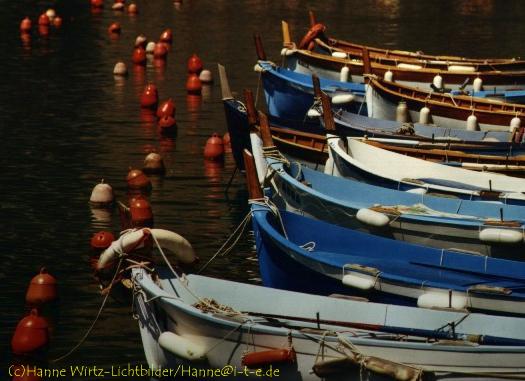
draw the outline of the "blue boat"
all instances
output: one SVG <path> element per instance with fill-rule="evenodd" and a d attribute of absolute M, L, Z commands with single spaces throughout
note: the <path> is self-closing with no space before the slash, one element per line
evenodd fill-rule
<path fill-rule="evenodd" d="M 367 297 L 371 300 L 430 308 L 445 308 L 487 312 L 501 314 L 525 315 L 525 263 L 415 245 L 370 235 L 284 211 L 280 211 L 278 216 L 274 215 L 269 207 L 261 203 L 252 203 L 253 225 L 262 280 L 266 286 L 320 294 L 342 293 Z"/>

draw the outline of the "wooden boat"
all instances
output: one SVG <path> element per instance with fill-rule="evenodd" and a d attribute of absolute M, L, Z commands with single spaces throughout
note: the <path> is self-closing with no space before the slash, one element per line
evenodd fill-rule
<path fill-rule="evenodd" d="M 274 276 L 264 264 L 268 259 L 279 269 L 277 273 L 283 278 L 279 282 L 291 284 L 283 288 L 321 294 L 338 293 L 365 296 L 371 300 L 396 304 L 415 305 L 426 308 L 446 308 L 525 316 L 525 262 L 521 262 L 498 259 L 450 250 L 431 248 L 375 236 L 281 210 L 276 217 L 269 208 L 254 204 L 252 208 L 252 220 L 263 280 Z M 281 287 L 281 284 L 266 284 L 272 287 Z M 295 282 L 306 284 L 304 289 Z"/>
<path fill-rule="evenodd" d="M 460 66 L 450 70 L 442 70 L 434 68 L 425 68 L 420 65 L 404 64 L 396 66 L 370 61 L 369 52 L 364 48 L 361 60 L 330 56 L 308 50 L 296 48 L 290 41 L 290 37 L 284 36 L 283 41 L 284 48 L 281 53 L 283 57 L 284 66 L 295 72 L 307 74 L 315 73 L 320 77 L 338 81 L 359 83 L 364 82 L 364 74 L 368 73 L 376 75 L 381 78 L 388 78 L 397 82 L 416 87 L 429 88 L 431 84 L 439 90 L 463 90 L 470 91 L 491 90 L 498 92 L 516 89 L 516 87 L 525 85 L 525 70 L 515 71 L 502 71 L 498 70 L 484 71 L 474 71 L 468 68 Z M 370 65 L 370 71 L 365 71 L 364 63 L 367 58 Z M 260 60 L 264 59 L 259 55 Z"/>
<path fill-rule="evenodd" d="M 395 82 L 389 82 L 372 76 L 368 78 L 367 92 L 366 92 L 368 116 L 374 118 L 395 120 L 397 108 L 400 102 L 405 102 L 410 120 L 419 121 L 421 116 L 421 110 L 426 107 L 429 112 L 432 122 L 442 127 L 458 129 L 474 129 L 508 131 L 512 128 L 519 128 L 525 112 L 525 105 L 505 103 L 464 96 L 455 96 L 445 93 L 438 93 L 431 91 L 425 91 Z"/>
<path fill-rule="evenodd" d="M 317 22 L 313 11 L 309 11 L 310 21 L 310 29 L 303 39 L 299 47 L 303 49 L 314 48 L 325 53 L 343 52 L 349 59 L 362 59 L 362 49 L 365 48 L 369 50 L 371 60 L 377 62 L 395 66 L 401 63 L 419 65 L 424 67 L 439 68 L 447 70 L 452 66 L 457 66 L 474 71 L 486 71 L 497 70 L 501 71 L 516 70 L 525 70 L 525 61 L 514 58 L 469 58 L 457 56 L 441 55 L 429 55 L 419 51 L 417 52 L 387 49 L 362 45 L 346 41 L 328 37 L 326 34 L 326 26 Z M 289 30 L 288 25 L 283 22 L 283 30 L 289 35 Z M 311 46 L 310 42 L 315 42 Z"/>
<path fill-rule="evenodd" d="M 380 187 L 350 179 L 327 175 L 295 162 L 282 162 L 272 149 L 273 143 L 270 138 L 264 142 L 253 139 L 251 144 L 262 145 L 264 149 L 255 149 L 254 152 L 261 152 L 265 149 L 273 154 L 267 156 L 262 170 L 271 181 L 276 197 L 284 201 L 285 209 L 291 211 L 352 229 L 406 242 L 447 249 L 453 248 L 490 256 L 518 260 L 524 260 L 523 254 L 524 250 L 525 208 L 520 206 L 462 200 L 418 194 Z M 263 120 L 260 128 L 262 136 L 271 136 Z M 258 164 L 265 158 L 255 157 Z"/>
<path fill-rule="evenodd" d="M 522 319 L 447 311 L 440 311 L 371 303 L 285 291 L 195 275 L 175 276 L 159 269 L 153 277 L 143 269 L 133 269 L 133 279 L 136 286 L 135 303 L 146 358 L 150 369 L 188 369 L 192 363 L 235 372 L 243 379 L 261 379 L 254 374 L 261 367 L 261 373 L 271 368 L 279 370 L 279 379 L 300 381 L 342 381 L 361 374 L 371 380 L 392 376 L 399 380 L 415 380 L 422 376 L 440 380 L 459 375 L 473 377 L 523 377 L 525 370 L 523 360 L 525 353 Z M 233 373 L 228 373 L 228 379 L 235 379 Z M 240 374 L 245 370 L 249 371 L 248 376 Z"/>

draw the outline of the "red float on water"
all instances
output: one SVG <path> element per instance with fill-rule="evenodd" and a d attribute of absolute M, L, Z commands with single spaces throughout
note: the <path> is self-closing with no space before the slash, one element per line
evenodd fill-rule
<path fill-rule="evenodd" d="M 32 24 L 31 19 L 30 21 L 29 17 L 26 17 L 21 21 L 20 26 L 20 31 L 23 32 L 28 32 L 31 30 Z"/>
<path fill-rule="evenodd" d="M 188 60 L 187 66 L 188 70 L 189 73 L 200 74 L 203 68 L 203 64 L 200 58 L 195 54 L 193 54 Z"/>
<path fill-rule="evenodd" d="M 134 190 L 145 190 L 151 188 L 151 181 L 141 170 L 137 169 L 131 169 L 128 173 L 126 180 L 128 185 L 128 188 Z"/>
<path fill-rule="evenodd" d="M 63 21 L 61 17 L 60 16 L 56 16 L 53 20 L 53 25 L 58 28 L 62 26 Z"/>
<path fill-rule="evenodd" d="M 175 104 L 172 98 L 170 98 L 160 104 L 157 110 L 156 114 L 158 118 L 162 118 L 164 116 L 174 116 L 175 112 Z"/>
<path fill-rule="evenodd" d="M 50 20 L 48 16 L 44 13 L 40 15 L 38 21 L 38 25 L 47 26 L 51 25 L 50 24 Z"/>
<path fill-rule="evenodd" d="M 48 324 L 45 319 L 41 317 L 36 309 L 32 309 L 29 315 L 25 317 L 18 323 L 11 341 L 11 349 L 14 354 L 19 355 L 33 355 L 46 349 L 49 342 L 49 329 Z"/>
<path fill-rule="evenodd" d="M 212 160 L 217 160 L 222 158 L 224 153 L 224 146 L 222 138 L 216 133 L 213 133 L 211 137 L 207 141 L 204 150 L 204 155 L 205 159 Z"/>
<path fill-rule="evenodd" d="M 148 108 L 153 109 L 157 108 L 158 102 L 158 92 L 156 86 L 152 84 L 148 84 L 143 91 L 142 96 L 141 94 L 140 104 L 142 108 Z"/>
<path fill-rule="evenodd" d="M 133 227 L 153 227 L 153 213 L 150 205 L 148 201 L 144 196 L 141 195 L 131 198 L 130 203 L 130 213 L 131 223 Z"/>
<path fill-rule="evenodd" d="M 132 56 L 132 60 L 134 64 L 139 65 L 145 65 L 146 63 L 146 53 L 143 47 L 138 47 L 134 49 Z"/>
<path fill-rule="evenodd" d="M 193 73 L 194 74 L 189 74 L 188 77 L 186 84 L 186 89 L 188 93 L 189 94 L 196 95 L 200 95 L 202 90 L 202 84 L 197 74 Z"/>
<path fill-rule="evenodd" d="M 162 42 L 171 44 L 171 43 L 173 39 L 173 34 L 171 29 L 166 29 L 161 33 L 160 38 L 159 40 Z"/>
<path fill-rule="evenodd" d="M 58 296 L 56 279 L 48 273 L 45 267 L 42 267 L 39 274 L 34 277 L 31 281 L 25 296 L 26 304 L 32 307 L 38 307 L 57 300 Z"/>
<path fill-rule="evenodd" d="M 117 34 L 121 32 L 121 25 L 117 22 L 113 22 L 108 28 L 108 32 L 111 33 L 115 33 Z"/>
<path fill-rule="evenodd" d="M 110 232 L 106 231 L 99 231 L 93 235 L 90 241 L 90 245 L 93 250 L 98 251 L 96 252 L 102 251 L 109 247 L 111 244 L 115 239 L 114 235 Z"/>
<path fill-rule="evenodd" d="M 91 0 L 91 6 L 94 8 L 102 8 L 103 6 L 103 0 Z"/>
<path fill-rule="evenodd" d="M 45 25 L 39 25 L 38 27 L 38 31 L 41 36 L 45 37 L 49 35 L 49 26 Z"/>
<path fill-rule="evenodd" d="M 163 115 L 158 121 L 158 127 L 164 130 L 170 129 L 176 126 L 176 121 L 174 117 L 169 115 Z"/>
<path fill-rule="evenodd" d="M 160 59 L 165 59 L 168 53 L 168 50 L 165 44 L 161 42 L 156 44 L 153 50 L 153 54 L 155 58 Z"/>

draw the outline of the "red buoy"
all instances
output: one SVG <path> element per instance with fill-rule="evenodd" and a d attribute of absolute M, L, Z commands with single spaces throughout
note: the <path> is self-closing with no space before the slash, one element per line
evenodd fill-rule
<path fill-rule="evenodd" d="M 49 342 L 49 329 L 48 324 L 45 319 L 39 316 L 37 309 L 32 309 L 29 315 L 25 317 L 18 323 L 11 341 L 11 348 L 13 353 L 17 355 L 30 355 L 46 350 Z"/>
<path fill-rule="evenodd" d="M 42 267 L 39 274 L 32 278 L 27 291 L 25 299 L 26 300 L 26 304 L 32 307 L 38 307 L 57 300 L 58 296 L 56 279 L 48 273 L 45 267 Z"/>
<path fill-rule="evenodd" d="M 61 27 L 63 22 L 62 18 L 59 16 L 55 16 L 55 18 L 53 20 L 53 25 L 57 28 Z"/>
<path fill-rule="evenodd" d="M 187 66 L 188 70 L 188 73 L 198 74 L 202 71 L 203 67 L 203 64 L 200 58 L 195 54 L 193 54 L 188 60 Z"/>
<path fill-rule="evenodd" d="M 146 54 L 145 49 L 141 47 L 138 47 L 134 49 L 132 56 L 132 62 L 137 65 L 145 65 L 146 63 Z"/>
<path fill-rule="evenodd" d="M 186 89 L 188 93 L 189 94 L 196 95 L 200 95 L 202 90 L 202 84 L 197 74 L 193 73 L 194 74 L 189 74 L 186 84 Z"/>
<path fill-rule="evenodd" d="M 138 14 L 138 8 L 136 4 L 135 3 L 131 3 L 128 7 L 128 13 L 133 15 Z"/>
<path fill-rule="evenodd" d="M 224 150 L 226 153 L 230 153 L 232 152 L 230 135 L 229 132 L 226 132 L 223 136 L 223 140 Z"/>
<path fill-rule="evenodd" d="M 91 0 L 91 6 L 94 8 L 102 8 L 103 6 L 103 0 Z"/>
<path fill-rule="evenodd" d="M 49 26 L 45 25 L 39 25 L 38 27 L 38 31 L 41 36 L 45 37 L 49 35 Z"/>
<path fill-rule="evenodd" d="M 169 115 L 163 115 L 158 121 L 158 127 L 162 129 L 160 130 L 167 130 L 172 128 L 176 126 L 176 121 L 174 117 Z"/>
<path fill-rule="evenodd" d="M 20 26 L 20 31 L 22 32 L 26 32 L 26 33 L 30 31 L 32 26 L 32 23 L 29 17 L 26 17 L 21 21 Z"/>
<path fill-rule="evenodd" d="M 130 211 L 131 223 L 133 227 L 153 227 L 153 213 L 150 205 L 147 199 L 144 196 L 140 195 L 135 197 L 131 198 L 130 203 Z"/>
<path fill-rule="evenodd" d="M 224 147 L 222 138 L 216 133 L 213 133 L 211 137 L 207 141 L 204 150 L 204 155 L 205 159 L 212 160 L 217 160 L 222 158 L 224 153 Z"/>
<path fill-rule="evenodd" d="M 108 32 L 111 33 L 119 34 L 121 31 L 121 25 L 117 22 L 113 22 L 108 28 Z"/>
<path fill-rule="evenodd" d="M 50 20 L 48 16 L 44 13 L 40 15 L 38 21 L 38 25 L 49 26 L 50 24 Z"/>
<path fill-rule="evenodd" d="M 165 59 L 168 53 L 168 50 L 165 44 L 163 43 L 157 43 L 154 48 L 153 51 L 154 58 L 161 59 Z"/>
<path fill-rule="evenodd" d="M 115 239 L 114 235 L 110 232 L 106 231 L 99 231 L 93 235 L 90 241 L 90 245 L 92 249 L 98 252 L 100 252 L 108 248 Z"/>
<path fill-rule="evenodd" d="M 151 181 L 141 170 L 137 169 L 131 169 L 128 173 L 126 180 L 128 185 L 128 188 L 134 190 L 145 190 L 151 188 Z"/>
<path fill-rule="evenodd" d="M 174 116 L 175 112 L 175 104 L 172 98 L 169 98 L 169 99 L 161 103 L 158 108 L 156 114 L 158 118 L 162 118 L 164 116 Z"/>
<path fill-rule="evenodd" d="M 289 363 L 296 363 L 296 354 L 293 348 L 287 348 L 285 349 L 274 349 L 265 351 L 253 352 L 244 354 L 242 358 L 242 365 L 251 368 L 258 368 L 270 365 L 270 364 Z"/>
<path fill-rule="evenodd" d="M 158 92 L 156 86 L 152 84 L 148 84 L 143 91 L 142 96 L 141 94 L 140 104 L 142 108 L 148 108 L 153 109 L 157 108 L 158 102 Z"/>
<path fill-rule="evenodd" d="M 162 42 L 166 43 L 171 44 L 173 39 L 173 34 L 171 29 L 165 29 L 161 34 L 159 40 Z"/>

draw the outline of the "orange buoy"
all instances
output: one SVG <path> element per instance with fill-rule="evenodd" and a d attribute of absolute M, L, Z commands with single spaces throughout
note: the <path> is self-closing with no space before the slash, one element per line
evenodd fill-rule
<path fill-rule="evenodd" d="M 53 25 L 57 28 L 61 27 L 63 22 L 62 18 L 59 16 L 55 16 L 55 18 L 53 20 Z"/>
<path fill-rule="evenodd" d="M 141 195 L 131 198 L 129 207 L 131 223 L 133 227 L 153 227 L 153 213 L 150 205 L 147 199 L 144 196 Z"/>
<path fill-rule="evenodd" d="M 108 32 L 111 33 L 119 34 L 121 31 L 121 25 L 117 22 L 113 22 L 108 28 Z"/>
<path fill-rule="evenodd" d="M 271 364 L 288 363 L 296 363 L 296 354 L 293 348 L 287 348 L 285 349 L 276 349 L 264 351 L 254 352 L 244 354 L 242 358 L 242 365 L 251 368 L 258 368 L 266 366 Z"/>
<path fill-rule="evenodd" d="M 40 15 L 38 19 L 38 25 L 47 26 L 51 25 L 50 24 L 50 20 L 48 16 L 44 13 Z"/>
<path fill-rule="evenodd" d="M 197 74 L 193 73 L 194 74 L 189 74 L 186 84 L 186 89 L 188 93 L 189 94 L 196 95 L 200 95 L 202 90 L 202 84 Z"/>
<path fill-rule="evenodd" d="M 19 355 L 32 355 L 46 350 L 49 342 L 49 327 L 47 322 L 43 317 L 39 316 L 37 309 L 32 309 L 29 315 L 25 317 L 18 323 L 11 341 L 11 349 L 14 354 Z"/>
<path fill-rule="evenodd" d="M 151 181 L 141 170 L 137 169 L 131 169 L 128 173 L 126 178 L 127 184 L 129 189 L 138 190 L 145 190 L 151 188 Z"/>
<path fill-rule="evenodd" d="M 198 74 L 202 71 L 203 67 L 203 64 L 200 58 L 195 54 L 193 54 L 188 60 L 187 66 L 188 70 L 188 73 Z"/>
<path fill-rule="evenodd" d="M 103 6 L 103 0 L 91 0 L 91 6 L 94 8 L 102 8 Z"/>
<path fill-rule="evenodd" d="M 10 381 L 41 381 L 43 380 L 41 376 L 39 376 L 37 370 L 41 368 L 35 365 L 25 364 L 21 365 L 17 364 L 10 367 L 10 372 L 13 376 Z M 30 369 L 30 372 L 26 371 Z"/>
<path fill-rule="evenodd" d="M 137 65 L 145 65 L 146 63 L 146 53 L 143 47 L 138 47 L 134 49 L 132 56 L 132 62 Z"/>
<path fill-rule="evenodd" d="M 138 14 L 138 8 L 136 4 L 135 3 L 131 3 L 128 7 L 128 13 L 133 15 Z"/>
<path fill-rule="evenodd" d="M 227 153 L 231 153 L 232 151 L 231 144 L 231 140 L 229 132 L 227 132 L 223 135 L 223 139 L 224 151 Z"/>
<path fill-rule="evenodd" d="M 93 235 L 90 241 L 90 247 L 94 250 L 98 252 L 100 252 L 108 248 L 115 239 L 114 235 L 110 232 L 106 231 L 99 231 Z"/>
<path fill-rule="evenodd" d="M 211 160 L 215 160 L 222 159 L 224 152 L 224 146 L 222 138 L 216 133 L 213 133 L 211 137 L 207 141 L 204 150 L 204 155 L 205 159 Z"/>
<path fill-rule="evenodd" d="M 57 300 L 58 296 L 56 279 L 48 273 L 45 267 L 42 267 L 39 274 L 32 278 L 25 296 L 26 304 L 32 307 L 37 307 Z"/>
<path fill-rule="evenodd" d="M 173 39 L 173 34 L 171 29 L 165 29 L 161 34 L 159 40 L 162 42 L 166 43 L 171 44 Z"/>
<path fill-rule="evenodd" d="M 30 32 L 32 25 L 32 23 L 29 17 L 26 17 L 21 21 L 20 26 L 20 31 L 24 33 Z"/>
<path fill-rule="evenodd" d="M 176 126 L 176 121 L 174 117 L 170 115 L 164 115 L 159 119 L 157 124 L 160 129 L 161 127 L 161 131 L 165 131 L 169 129 L 171 129 Z"/>
<path fill-rule="evenodd" d="M 156 114 L 158 118 L 162 118 L 164 116 L 174 116 L 175 112 L 175 104 L 172 98 L 170 98 L 160 104 L 157 110 Z"/>
<path fill-rule="evenodd" d="M 154 152 L 150 152 L 146 157 L 144 161 L 143 172 L 147 174 L 164 174 L 166 170 L 162 156 L 159 154 Z"/>
<path fill-rule="evenodd" d="M 153 54 L 155 58 L 160 59 L 165 59 L 168 53 L 168 49 L 166 47 L 164 43 L 157 43 L 154 48 L 153 50 Z"/>
<path fill-rule="evenodd" d="M 140 104 L 142 108 L 148 108 L 153 109 L 157 108 L 158 102 L 158 92 L 156 86 L 152 84 L 148 84 L 143 91 L 142 96 L 141 94 Z"/>
<path fill-rule="evenodd" d="M 99 208 L 103 208 L 111 206 L 114 200 L 114 196 L 112 187 L 109 184 L 105 183 L 103 178 L 100 183 L 95 186 L 92 191 L 89 201 L 92 207 Z"/>

